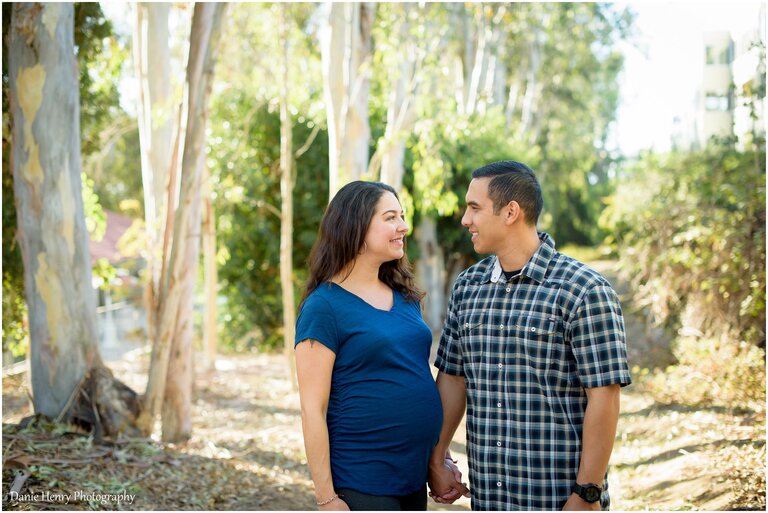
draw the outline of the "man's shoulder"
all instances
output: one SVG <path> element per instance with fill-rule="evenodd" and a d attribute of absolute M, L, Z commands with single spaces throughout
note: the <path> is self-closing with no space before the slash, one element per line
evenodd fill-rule
<path fill-rule="evenodd" d="M 550 263 L 550 268 L 547 278 L 551 281 L 557 281 L 564 284 L 568 284 L 575 289 L 590 289 L 596 286 L 606 286 L 611 287 L 610 282 L 598 271 L 586 264 L 562 253 L 556 252 Z"/>
<path fill-rule="evenodd" d="M 492 255 L 485 258 L 460 272 L 455 281 L 456 285 L 460 285 L 472 283 L 481 283 L 483 280 L 491 270 L 494 264 L 495 256 Z"/>

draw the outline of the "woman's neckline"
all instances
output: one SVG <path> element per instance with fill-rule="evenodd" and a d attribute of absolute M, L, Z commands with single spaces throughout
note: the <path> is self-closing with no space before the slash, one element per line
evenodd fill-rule
<path fill-rule="evenodd" d="M 370 303 L 358 295 L 342 286 L 337 283 L 331 281 L 327 282 L 334 286 L 343 291 L 343 292 L 352 296 L 374 310 L 385 313 L 390 313 L 394 311 L 396 307 L 397 301 L 397 295 L 393 289 L 389 289 L 392 295 L 392 304 L 389 309 L 385 309 L 379 308 Z"/>

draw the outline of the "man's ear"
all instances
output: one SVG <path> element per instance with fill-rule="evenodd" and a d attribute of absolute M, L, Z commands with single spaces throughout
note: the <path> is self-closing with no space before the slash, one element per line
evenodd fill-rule
<path fill-rule="evenodd" d="M 506 225 L 510 225 L 515 223 L 518 220 L 522 218 L 522 212 L 518 202 L 513 200 L 508 203 L 503 209 L 504 221 Z"/>

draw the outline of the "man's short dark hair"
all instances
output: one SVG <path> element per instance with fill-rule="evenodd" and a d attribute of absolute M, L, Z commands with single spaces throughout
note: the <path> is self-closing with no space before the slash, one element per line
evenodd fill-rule
<path fill-rule="evenodd" d="M 526 165 L 516 161 L 506 160 L 492 163 L 477 169 L 472 173 L 472 178 L 491 178 L 488 188 L 488 193 L 493 203 L 494 214 L 498 214 L 502 208 L 512 201 L 516 201 L 525 214 L 526 223 L 535 226 L 537 222 L 543 207 L 543 200 L 540 186 L 533 170 Z"/>

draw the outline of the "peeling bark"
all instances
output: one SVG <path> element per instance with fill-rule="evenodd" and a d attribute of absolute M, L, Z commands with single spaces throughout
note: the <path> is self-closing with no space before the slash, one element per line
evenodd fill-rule
<path fill-rule="evenodd" d="M 9 35 L 9 92 L 12 136 L 11 157 L 16 202 L 19 242 L 22 254 L 31 343 L 30 360 L 34 412 L 61 421 L 72 421 L 94 429 L 99 436 L 115 436 L 122 432 L 133 433 L 139 408 L 135 392 L 116 380 L 102 362 L 98 351 L 96 329 L 96 300 L 91 281 L 91 268 L 82 198 L 79 111 L 79 86 L 74 51 L 73 4 L 14 4 Z M 84 411 L 99 412 L 89 416 Z"/>

